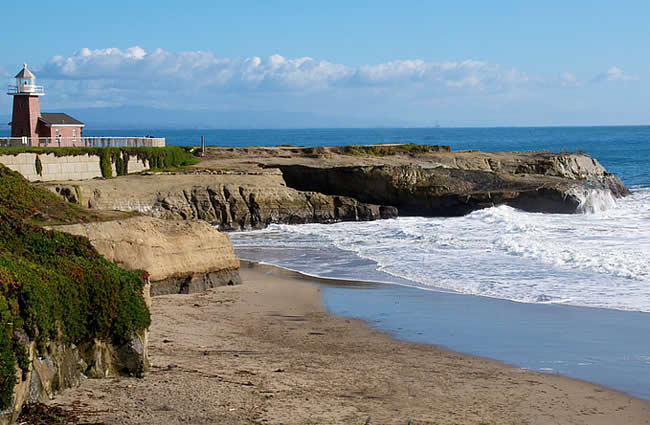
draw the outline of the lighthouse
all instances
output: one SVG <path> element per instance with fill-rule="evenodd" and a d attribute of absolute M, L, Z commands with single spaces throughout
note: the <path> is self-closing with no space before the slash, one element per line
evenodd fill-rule
<path fill-rule="evenodd" d="M 29 70 L 25 64 L 23 68 L 15 77 L 16 82 L 14 86 L 9 86 L 8 94 L 13 96 L 13 109 L 12 120 L 10 124 L 12 128 L 11 133 L 11 137 L 21 137 L 38 138 L 37 130 L 40 113 L 39 96 L 44 95 L 43 87 L 35 84 L 36 76 Z"/>
<path fill-rule="evenodd" d="M 36 78 L 24 63 L 23 69 L 15 76 L 15 85 L 9 85 L 8 95 L 13 96 L 13 112 L 11 124 L 11 138 L 21 138 L 21 145 L 60 147 L 77 146 L 82 145 L 81 134 L 84 124 L 72 117 L 64 113 L 40 113 L 39 97 L 45 94 L 43 87 L 35 84 Z"/>
<path fill-rule="evenodd" d="M 9 85 L 7 94 L 13 97 L 13 107 L 12 120 L 9 124 L 11 128 L 11 138 L 0 137 L 0 147 L 15 146 L 50 147 L 165 147 L 165 138 L 154 138 L 150 136 L 128 137 L 85 137 L 81 134 L 85 124 L 65 113 L 48 113 L 40 111 L 39 97 L 45 94 L 43 86 L 36 85 L 36 77 L 24 63 L 22 70 L 15 77 L 15 83 Z"/>

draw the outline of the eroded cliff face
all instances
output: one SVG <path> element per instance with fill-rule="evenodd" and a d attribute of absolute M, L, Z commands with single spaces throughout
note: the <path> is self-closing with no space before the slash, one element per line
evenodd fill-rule
<path fill-rule="evenodd" d="M 242 175 L 181 174 L 177 175 L 131 176 L 110 180 L 94 180 L 73 184 L 66 183 L 45 185 L 51 190 L 70 201 L 92 209 L 130 211 L 136 211 L 164 219 L 203 220 L 223 230 L 257 229 L 265 227 L 272 223 L 297 224 L 301 223 L 370 220 L 395 217 L 398 211 L 391 207 L 363 203 L 351 198 L 342 196 L 332 196 L 310 191 L 300 191 L 286 186 L 278 171 L 268 174 Z"/>
<path fill-rule="evenodd" d="M 239 276 L 239 261 L 227 235 L 221 233 L 204 221 L 165 220 L 143 216 L 123 220 L 56 226 L 57 230 L 87 237 L 95 248 L 108 260 L 126 269 L 141 269 L 148 271 L 151 284 L 151 295 L 198 292 L 212 287 L 242 283 Z"/>
<path fill-rule="evenodd" d="M 324 168 L 300 165 L 268 165 L 280 168 L 288 185 L 300 190 L 310 190 L 352 197 L 364 202 L 388 204 L 398 207 L 400 215 L 451 216 L 464 215 L 474 210 L 504 204 L 530 212 L 573 213 L 579 210 L 585 199 L 584 194 L 591 190 L 607 191 L 617 198 L 630 193 L 618 178 L 610 174 L 595 160 L 584 155 L 524 154 L 505 154 L 460 153 L 455 156 L 448 155 L 445 161 L 435 164 L 362 166 Z"/>
<path fill-rule="evenodd" d="M 451 216 L 462 215 L 478 209 L 504 204 L 530 212 L 571 213 L 581 211 L 593 191 L 601 191 L 608 196 L 619 197 L 629 193 L 620 180 L 608 172 L 594 159 L 582 154 L 556 154 L 544 152 L 504 153 L 487 153 L 471 151 L 450 152 L 434 149 L 381 156 L 360 153 L 346 154 L 346 149 L 322 148 L 211 148 L 200 165 L 211 168 L 174 175 L 129 176 L 111 180 L 94 180 L 77 183 L 52 183 L 45 186 L 68 200 L 89 208 L 128 211 L 134 210 L 160 218 L 205 220 L 223 230 L 258 229 L 273 223 L 297 224 L 301 223 L 370 220 L 395 217 L 399 215 Z"/>
<path fill-rule="evenodd" d="M 148 351 L 147 347 L 148 330 L 142 330 L 132 334 L 129 341 L 121 345 L 116 345 L 108 341 L 98 340 L 88 341 L 80 345 L 69 343 L 61 335 L 49 341 L 45 350 L 38 351 L 35 342 L 30 340 L 24 332 L 20 331 L 18 337 L 26 348 L 26 354 L 29 361 L 27 369 L 23 371 L 16 367 L 16 384 L 12 392 L 11 406 L 0 413 L 0 425 L 9 425 L 15 423 L 25 403 L 45 402 L 52 399 L 57 393 L 65 389 L 77 386 L 85 378 L 103 378 L 122 375 L 142 377 L 149 369 Z M 144 292 L 145 302 L 150 309 L 149 285 L 145 285 Z"/>

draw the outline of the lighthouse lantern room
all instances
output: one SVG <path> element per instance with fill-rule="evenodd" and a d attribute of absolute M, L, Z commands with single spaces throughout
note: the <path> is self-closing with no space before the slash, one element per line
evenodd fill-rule
<path fill-rule="evenodd" d="M 34 84 L 36 78 L 32 72 L 28 69 L 26 64 L 24 64 L 23 69 L 15 76 L 16 82 L 15 86 L 9 86 L 9 94 L 16 95 L 32 95 L 39 96 L 44 94 L 43 86 L 38 86 Z"/>

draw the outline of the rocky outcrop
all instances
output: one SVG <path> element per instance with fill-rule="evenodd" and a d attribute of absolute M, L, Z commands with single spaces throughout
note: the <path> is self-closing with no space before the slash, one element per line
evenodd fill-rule
<path fill-rule="evenodd" d="M 422 165 L 396 165 L 334 167 L 324 168 L 300 165 L 268 165 L 280 168 L 288 185 L 300 190 L 309 190 L 352 197 L 364 202 L 395 205 L 401 215 L 453 216 L 466 214 L 477 209 L 503 204 L 531 212 L 572 213 L 577 211 L 585 199 L 584 194 L 590 190 L 604 190 L 617 197 L 630 193 L 618 178 L 610 174 L 595 160 L 584 155 L 558 154 L 513 154 L 509 155 L 476 153 L 472 156 L 464 153 L 447 157 L 448 162 L 427 167 Z"/>
<path fill-rule="evenodd" d="M 65 341 L 61 334 L 55 339 L 49 340 L 45 349 L 37 350 L 36 344 L 28 338 L 24 332 L 20 331 L 18 337 L 26 348 L 29 364 L 25 372 L 16 367 L 16 384 L 13 391 L 11 406 L 0 413 L 0 425 L 7 425 L 15 423 L 25 403 L 45 402 L 53 398 L 55 394 L 65 389 L 77 386 L 85 378 L 101 378 L 120 375 L 126 375 L 142 377 L 149 368 L 147 348 L 148 331 L 142 330 L 133 334 L 128 342 L 121 345 L 115 345 L 108 341 L 94 340 L 78 346 Z M 151 307 L 147 284 L 144 289 L 144 296 L 147 307 Z"/>
<path fill-rule="evenodd" d="M 151 217 L 134 217 L 124 220 L 57 226 L 57 230 L 87 237 L 95 248 L 108 260 L 123 268 L 146 270 L 149 274 L 152 296 L 173 293 L 186 293 L 197 292 L 217 286 L 237 284 L 241 282 L 238 271 L 239 261 L 227 235 L 221 233 L 204 221 L 163 220 Z"/>
<path fill-rule="evenodd" d="M 368 220 L 395 217 L 398 211 L 392 207 L 360 202 L 350 197 L 326 195 L 311 191 L 300 191 L 286 186 L 279 172 L 265 175 L 208 175 L 202 174 L 139 176 L 131 176 L 110 180 L 94 180 L 75 184 L 63 183 L 45 185 L 51 190 L 70 201 L 92 209 L 130 211 L 136 211 L 164 219 L 204 220 L 222 230 L 260 229 L 272 223 L 296 224 L 305 223 Z"/>
<path fill-rule="evenodd" d="M 382 145 L 365 149 L 280 147 L 276 148 L 210 148 L 201 165 L 211 168 L 177 175 L 131 176 L 110 180 L 95 180 L 78 183 L 53 183 L 45 185 L 68 200 L 93 209 L 133 210 L 161 218 L 205 220 L 223 230 L 258 229 L 273 223 L 297 224 L 301 223 L 370 220 L 401 215 L 453 216 L 466 214 L 477 209 L 504 204 L 531 212 L 572 213 L 583 210 L 595 190 L 618 198 L 629 193 L 621 181 L 606 170 L 594 159 L 582 154 L 556 154 L 544 152 L 504 153 L 485 153 L 473 151 L 450 152 L 439 147 L 422 148 L 417 145 L 406 145 L 401 149 L 393 149 L 394 145 Z"/>
<path fill-rule="evenodd" d="M 238 270 L 222 270 L 204 273 L 190 273 L 173 277 L 169 277 L 155 282 L 152 287 L 152 296 L 171 294 L 187 294 L 205 291 L 205 290 L 219 286 L 240 284 L 241 280 Z"/>

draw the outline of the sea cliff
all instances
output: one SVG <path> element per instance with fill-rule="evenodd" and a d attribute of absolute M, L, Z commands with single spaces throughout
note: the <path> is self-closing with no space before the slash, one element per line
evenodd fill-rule
<path fill-rule="evenodd" d="M 222 230 L 237 230 L 262 228 L 272 223 L 297 224 L 301 223 L 367 220 L 395 217 L 398 211 L 393 207 L 364 203 L 349 197 L 324 194 L 312 191 L 300 191 L 286 186 L 279 170 L 256 170 L 249 173 L 224 173 L 207 170 L 197 170 L 184 173 L 170 173 L 127 176 L 110 180 L 93 180 L 72 183 L 62 182 L 45 184 L 48 188 L 69 201 L 91 209 L 106 210 L 134 211 L 160 218 L 169 219 L 204 220 Z"/>
<path fill-rule="evenodd" d="M 128 219 L 105 222 L 82 223 L 55 227 L 59 231 L 83 236 L 89 239 L 94 248 L 108 260 L 126 269 L 143 269 L 149 272 L 152 296 L 173 293 L 188 293 L 199 292 L 215 286 L 241 284 L 239 273 L 239 260 L 235 255 L 228 236 L 219 232 L 204 221 L 187 221 L 165 220 L 142 216 Z"/>
<path fill-rule="evenodd" d="M 161 218 L 205 220 L 223 230 L 233 230 L 262 228 L 272 223 L 298 223 L 370 220 L 395 217 L 399 215 L 448 216 L 462 215 L 478 209 L 504 204 L 530 212 L 573 213 L 582 211 L 591 193 L 598 192 L 614 197 L 624 196 L 630 193 L 620 180 L 588 155 L 571 153 L 529 152 L 486 153 L 475 151 L 450 152 L 444 147 L 413 145 L 379 145 L 360 147 L 341 147 L 209 148 L 201 163 L 186 172 L 136 175 L 109 180 L 92 180 L 75 183 L 45 183 L 46 187 L 68 200 L 88 208 L 135 211 Z"/>

